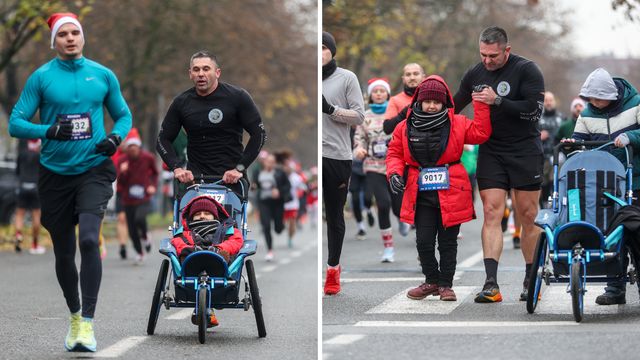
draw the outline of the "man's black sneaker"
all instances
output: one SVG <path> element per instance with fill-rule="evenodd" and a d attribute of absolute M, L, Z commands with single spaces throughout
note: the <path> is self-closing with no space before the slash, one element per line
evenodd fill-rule
<path fill-rule="evenodd" d="M 523 290 L 520 296 L 519 300 L 522 301 L 527 301 L 528 299 L 528 294 L 529 280 L 525 280 L 523 283 Z M 541 294 L 542 293 L 538 293 L 538 300 L 540 300 Z"/>
<path fill-rule="evenodd" d="M 364 230 L 360 229 L 358 233 L 356 235 L 356 240 L 365 240 L 366 236 L 366 232 Z"/>
<path fill-rule="evenodd" d="M 596 298 L 595 302 L 600 305 L 607 305 L 626 304 L 626 291 L 614 291 L 608 290 Z"/>
<path fill-rule="evenodd" d="M 373 212 L 368 212 L 367 215 L 368 219 L 368 223 L 370 227 L 373 227 L 375 223 L 375 218 L 374 220 Z"/>
<path fill-rule="evenodd" d="M 520 249 L 521 247 L 521 241 L 520 237 L 516 236 L 514 236 L 513 239 L 513 243 L 514 249 Z"/>
<path fill-rule="evenodd" d="M 502 301 L 502 298 L 499 287 L 493 276 L 485 281 L 482 291 L 475 296 L 474 301 L 479 303 L 500 302 Z"/>

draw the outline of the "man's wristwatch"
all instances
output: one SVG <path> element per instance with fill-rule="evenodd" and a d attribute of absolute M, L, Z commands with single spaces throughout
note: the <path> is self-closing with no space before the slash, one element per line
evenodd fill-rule
<path fill-rule="evenodd" d="M 494 99 L 493 104 L 499 107 L 501 105 L 502 101 L 502 97 L 498 96 Z"/>
<path fill-rule="evenodd" d="M 239 172 L 244 172 L 246 168 L 245 167 L 243 164 L 239 164 L 234 168 Z"/>

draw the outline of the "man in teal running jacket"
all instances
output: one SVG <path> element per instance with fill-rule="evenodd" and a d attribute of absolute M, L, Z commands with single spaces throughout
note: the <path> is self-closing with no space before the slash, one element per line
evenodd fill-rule
<path fill-rule="evenodd" d="M 57 57 L 36 70 L 28 80 L 19 100 L 10 117 L 9 130 L 11 136 L 26 139 L 42 138 L 42 147 L 38 186 L 42 212 L 41 223 L 50 233 L 54 247 L 56 275 L 71 313 L 71 324 L 64 346 L 70 351 L 96 351 L 97 343 L 94 336 L 93 319 L 102 273 L 99 245 L 99 236 L 102 220 L 107 204 L 113 193 L 111 184 L 116 178 L 116 169 L 110 157 L 131 128 L 131 113 L 121 93 L 117 78 L 111 70 L 83 57 L 84 36 L 81 24 L 73 13 L 58 13 L 51 16 L 47 22 L 51 29 L 51 48 L 56 50 Z M 107 109 L 115 124 L 111 133 L 107 137 L 103 123 L 103 106 Z M 79 245 L 81 256 L 80 276 L 75 264 L 76 240 L 75 227 L 79 223 Z M 39 109 L 40 125 L 30 122 Z M 79 298 L 78 280 L 82 294 L 82 303 Z"/>

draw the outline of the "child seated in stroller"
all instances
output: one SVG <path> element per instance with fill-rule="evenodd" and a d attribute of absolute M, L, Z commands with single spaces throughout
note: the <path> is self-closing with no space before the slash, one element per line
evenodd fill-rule
<path fill-rule="evenodd" d="M 244 241 L 242 235 L 241 231 L 234 227 L 236 223 L 234 219 L 230 217 L 221 204 L 220 204 L 211 197 L 203 195 L 195 198 L 185 207 L 182 216 L 183 231 L 171 240 L 172 245 L 176 248 L 177 257 L 182 265 L 187 256 L 194 252 L 203 250 L 216 252 L 229 264 L 234 255 L 236 255 L 241 248 Z"/>
<path fill-rule="evenodd" d="M 170 241 L 175 248 L 181 265 L 189 254 L 198 251 L 212 251 L 218 253 L 228 264 L 239 251 L 244 243 L 241 231 L 234 227 L 236 223 L 225 210 L 222 205 L 210 197 L 202 195 L 195 198 L 186 206 L 182 214 L 183 231 Z M 207 317 L 207 329 L 219 325 L 213 310 L 209 309 L 209 313 Z M 193 324 L 198 325 L 195 308 L 191 318 Z"/>

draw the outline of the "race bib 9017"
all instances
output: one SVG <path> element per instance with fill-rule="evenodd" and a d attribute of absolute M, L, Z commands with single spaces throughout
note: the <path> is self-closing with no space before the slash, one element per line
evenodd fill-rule
<path fill-rule="evenodd" d="M 72 136 L 70 140 L 80 140 L 89 139 L 93 137 L 91 118 L 90 113 L 86 113 L 74 114 L 57 114 L 56 116 L 59 121 L 71 121 L 73 125 Z"/>
<path fill-rule="evenodd" d="M 226 196 L 226 190 L 218 190 L 206 189 L 205 191 L 201 190 L 199 195 L 204 195 L 210 197 L 219 203 L 219 204 L 223 205 L 225 204 Z"/>
<path fill-rule="evenodd" d="M 421 169 L 419 179 L 418 178 L 419 191 L 440 190 L 444 190 L 449 189 L 449 170 L 445 167 L 434 167 L 432 168 L 425 168 Z"/>

